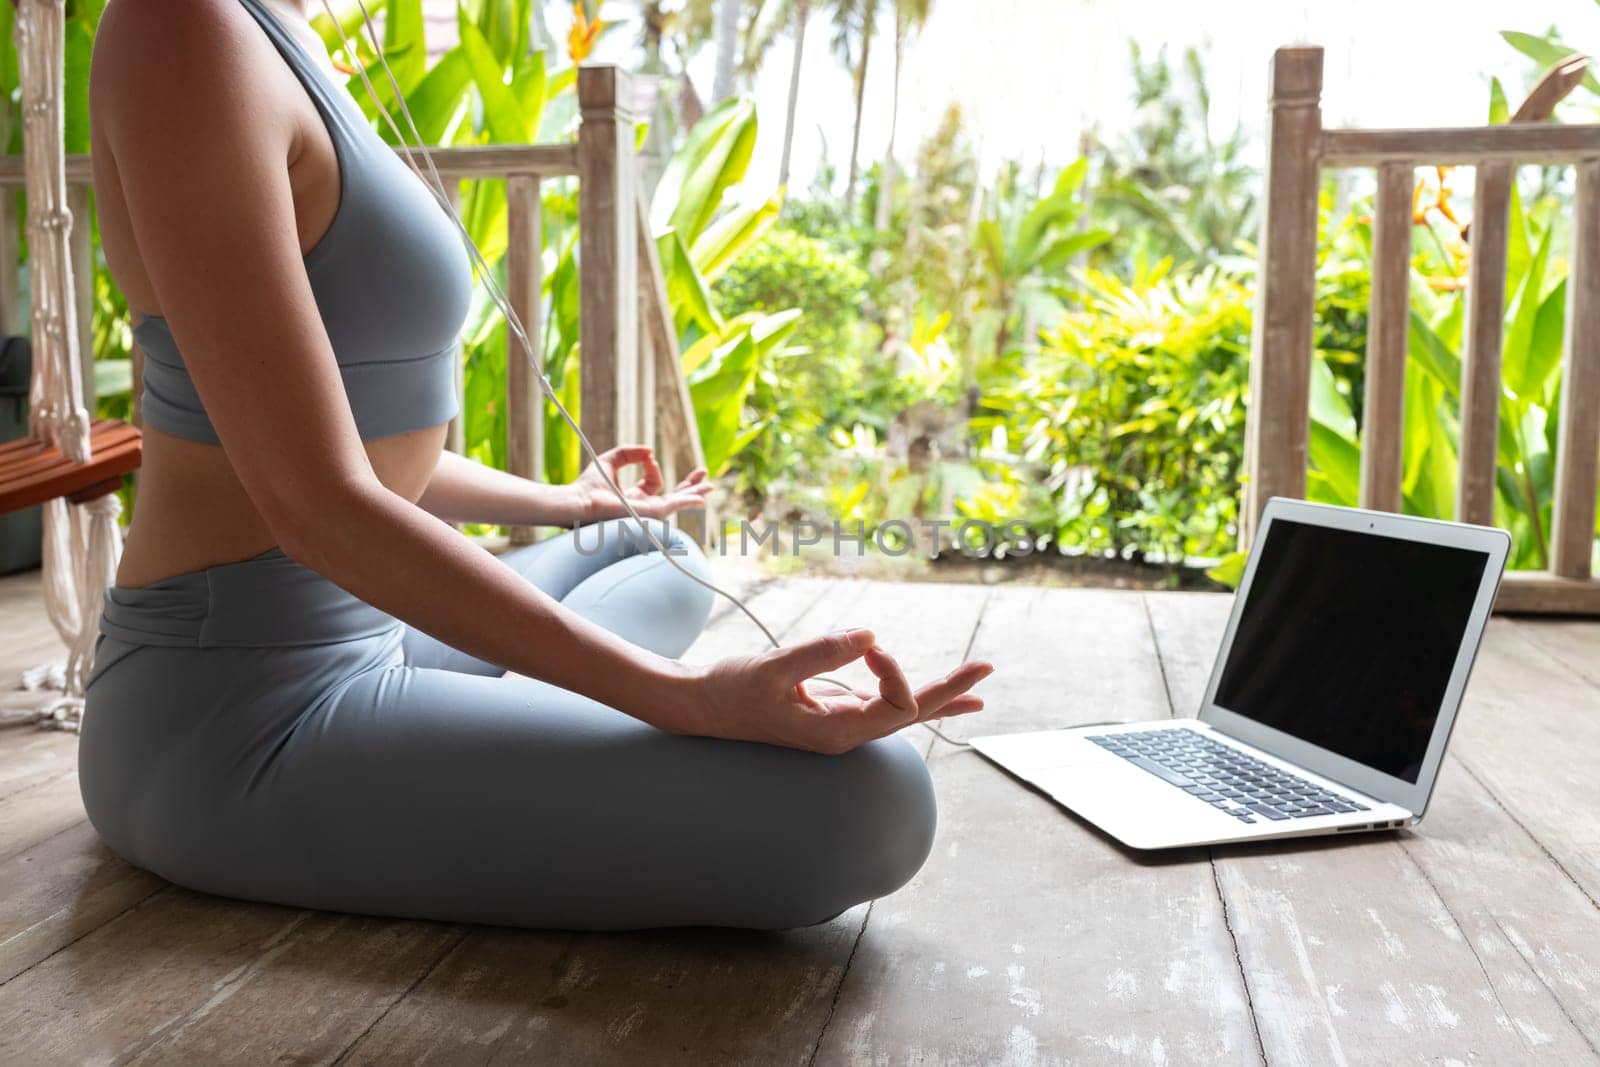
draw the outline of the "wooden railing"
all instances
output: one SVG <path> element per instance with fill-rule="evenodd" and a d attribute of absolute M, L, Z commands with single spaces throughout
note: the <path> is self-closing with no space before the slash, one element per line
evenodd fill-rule
<path fill-rule="evenodd" d="M 1242 539 L 1247 546 L 1267 500 L 1272 496 L 1303 497 L 1306 492 L 1319 184 L 1323 168 L 1371 167 L 1377 171 L 1360 479 L 1361 505 L 1390 512 L 1401 510 L 1405 366 L 1407 354 L 1414 169 L 1424 165 L 1472 165 L 1475 175 L 1465 350 L 1462 365 L 1457 516 L 1462 522 L 1493 523 L 1510 194 L 1516 164 L 1575 165 L 1577 173 L 1549 571 L 1508 573 L 1497 606 L 1500 611 L 1600 613 L 1600 583 L 1591 575 L 1600 457 L 1600 126 L 1538 123 L 1576 81 L 1582 67 L 1553 70 L 1509 125 L 1452 129 L 1324 129 L 1321 124 L 1322 49 L 1295 46 L 1276 51 L 1271 65 L 1267 186 L 1251 366 Z"/>
<path fill-rule="evenodd" d="M 675 479 L 704 462 L 660 269 L 637 185 L 628 76 L 613 66 L 588 66 L 579 70 L 577 88 L 582 115 L 577 144 L 441 148 L 432 152 L 440 173 L 457 199 L 461 180 L 504 179 L 507 201 L 506 293 L 536 349 L 542 355 L 542 262 L 541 181 L 572 176 L 578 180 L 580 321 L 579 326 L 580 422 L 599 451 L 628 441 L 655 442 L 667 478 Z M 91 175 L 89 156 L 68 156 L 65 171 L 72 218 L 71 254 L 86 408 L 94 410 L 93 279 L 89 218 Z M 521 353 L 512 347 L 507 358 L 507 469 L 524 477 L 541 478 L 544 470 L 544 404 L 539 386 Z M 7 336 L 22 331 L 25 315 L 17 273 L 17 241 L 23 171 L 20 157 L 0 157 L 0 328 Z M 710 527 L 703 514 L 680 515 L 680 524 L 703 542 Z M 446 446 L 459 453 L 465 447 L 462 414 L 450 425 Z M 513 544 L 534 540 L 534 529 L 514 526 L 510 537 Z M 142 355 L 133 351 L 136 422 Z M 457 391 L 464 399 L 458 363 Z"/>

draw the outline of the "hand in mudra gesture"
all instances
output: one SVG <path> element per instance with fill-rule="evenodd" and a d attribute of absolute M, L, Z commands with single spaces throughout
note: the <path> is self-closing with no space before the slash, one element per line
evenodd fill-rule
<path fill-rule="evenodd" d="M 983 708 L 983 699 L 967 691 L 993 671 L 991 663 L 971 661 L 914 691 L 894 657 L 877 646 L 872 632 L 858 629 L 828 635 L 758 655 L 728 658 L 702 669 L 700 692 L 705 721 L 696 724 L 696 733 L 729 739 L 756 741 L 836 755 L 915 723 L 976 712 Z M 860 658 L 879 682 L 877 693 L 847 689 L 815 679 L 819 674 L 840 668 Z"/>
<path fill-rule="evenodd" d="M 643 517 L 661 519 L 682 510 L 703 507 L 713 486 L 704 467 L 694 469 L 670 491 L 665 491 L 663 475 L 650 447 L 642 445 L 622 445 L 598 454 L 598 464 L 590 464 L 569 487 L 576 494 L 579 512 L 585 523 L 626 516 L 627 512 L 606 482 L 606 477 L 619 486 L 636 512 Z M 632 486 L 622 486 L 623 472 L 634 466 L 642 466 L 641 477 Z"/>

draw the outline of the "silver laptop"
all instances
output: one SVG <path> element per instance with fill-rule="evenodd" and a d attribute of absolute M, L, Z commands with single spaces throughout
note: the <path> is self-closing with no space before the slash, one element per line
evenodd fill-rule
<path fill-rule="evenodd" d="M 1140 849 L 1378 830 L 1413 825 L 1423 817 L 1502 575 L 1511 539 L 1501 530 L 1273 498 L 1264 512 L 1197 719 L 1132 723 L 975 738 L 976 750 L 1129 846 Z"/>

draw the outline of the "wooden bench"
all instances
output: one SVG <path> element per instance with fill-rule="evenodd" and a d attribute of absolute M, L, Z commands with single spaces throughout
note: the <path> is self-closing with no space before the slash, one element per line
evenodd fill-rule
<path fill-rule="evenodd" d="M 139 429 L 119 420 L 96 420 L 91 425 L 90 440 L 93 458 L 83 463 L 72 462 L 59 448 L 30 437 L 0 444 L 0 514 L 5 514 L 41 504 L 52 499 L 63 498 L 74 504 L 81 504 L 119 490 L 123 476 L 137 470 L 141 457 L 141 435 Z"/>

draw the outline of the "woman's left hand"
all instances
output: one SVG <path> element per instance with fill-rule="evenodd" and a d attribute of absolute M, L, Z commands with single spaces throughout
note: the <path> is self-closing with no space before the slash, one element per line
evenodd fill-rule
<path fill-rule="evenodd" d="M 713 485 L 704 468 L 697 468 L 669 491 L 664 491 L 663 476 L 650 447 L 641 445 L 622 445 L 599 454 L 599 464 L 590 464 L 569 487 L 577 496 L 578 511 L 585 523 L 626 516 L 627 512 L 607 484 L 606 476 L 622 487 L 621 473 L 629 467 L 642 466 L 640 479 L 634 485 L 623 487 L 623 493 L 640 516 L 650 518 L 664 518 L 681 510 L 704 507 Z"/>

